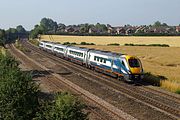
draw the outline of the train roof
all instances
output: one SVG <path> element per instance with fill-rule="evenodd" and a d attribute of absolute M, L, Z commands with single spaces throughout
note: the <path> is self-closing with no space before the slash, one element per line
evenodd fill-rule
<path fill-rule="evenodd" d="M 113 56 L 111 57 L 117 56 L 121 56 L 125 54 L 123 54 L 114 52 L 108 51 L 94 50 L 89 51 L 92 53 L 104 55 L 109 56 Z"/>
<path fill-rule="evenodd" d="M 68 45 L 56 44 L 53 46 L 60 47 L 67 47 Z"/>
<path fill-rule="evenodd" d="M 89 49 L 88 48 L 80 47 L 73 46 L 69 46 L 68 48 L 77 50 L 88 51 Z"/>

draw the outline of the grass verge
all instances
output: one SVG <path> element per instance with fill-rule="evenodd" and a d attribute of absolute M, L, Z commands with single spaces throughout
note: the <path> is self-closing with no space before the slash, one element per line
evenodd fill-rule
<path fill-rule="evenodd" d="M 174 81 L 166 80 L 168 79 L 164 76 L 156 75 L 154 75 L 149 72 L 147 73 L 145 73 L 144 76 L 143 81 L 144 81 L 152 85 L 161 87 L 167 90 L 175 93 L 180 94 L 180 84 Z"/>
<path fill-rule="evenodd" d="M 39 41 L 35 39 L 30 39 L 29 42 L 37 46 L 39 46 Z"/>

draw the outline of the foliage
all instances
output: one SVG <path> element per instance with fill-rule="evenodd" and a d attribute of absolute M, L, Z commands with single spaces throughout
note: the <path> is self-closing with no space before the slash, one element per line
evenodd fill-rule
<path fill-rule="evenodd" d="M 29 52 L 31 51 L 27 48 L 23 47 L 21 43 L 17 40 L 16 39 L 15 46 L 16 48 L 24 52 Z"/>
<path fill-rule="evenodd" d="M 30 36 L 32 39 L 37 38 L 39 34 L 44 34 L 44 28 L 42 26 L 36 25 L 35 26 L 33 30 L 31 30 L 30 35 Z"/>
<path fill-rule="evenodd" d="M 42 111 L 40 111 L 37 113 L 37 117 L 33 120 L 86 120 L 88 114 L 83 112 L 83 110 L 87 107 L 83 104 L 76 98 L 70 94 L 68 93 L 58 93 L 56 96 L 55 101 L 43 104 L 45 105 L 41 107 Z"/>
<path fill-rule="evenodd" d="M 5 30 L 0 29 L 0 46 L 3 46 L 5 43 Z"/>
<path fill-rule="evenodd" d="M 18 67 L 19 64 L 18 63 L 14 58 L 7 56 L 9 55 L 4 55 L 0 54 L 0 119 L 5 120 L 9 119 L 13 120 L 17 120 L 32 119 L 34 116 L 39 105 L 38 100 L 38 87 L 33 81 L 30 75 L 30 74 L 23 72 L 22 73 Z"/>
<path fill-rule="evenodd" d="M 153 25 L 153 26 L 158 27 L 162 26 L 161 25 L 161 22 L 160 21 L 156 21 Z"/>
<path fill-rule="evenodd" d="M 52 31 L 56 32 L 57 28 L 58 27 L 57 22 L 56 22 L 49 18 L 43 18 L 42 20 L 41 18 L 40 25 L 42 27 L 43 27 L 45 33 L 49 32 L 47 31 Z"/>
<path fill-rule="evenodd" d="M 27 38 L 27 34 L 28 34 L 26 30 L 24 29 L 22 25 L 20 25 L 15 28 L 9 28 L 8 30 L 4 30 L 0 29 L 0 46 L 4 46 L 6 43 L 10 43 L 15 41 L 13 40 L 26 36 Z"/>
<path fill-rule="evenodd" d="M 28 41 L 36 46 L 39 46 L 39 41 L 35 39 L 31 39 Z"/>
<path fill-rule="evenodd" d="M 69 42 L 64 42 L 63 45 L 71 45 L 71 43 Z"/>
<path fill-rule="evenodd" d="M 180 94 L 180 90 L 178 90 L 174 93 Z"/>
<path fill-rule="evenodd" d="M 120 44 L 118 43 L 113 43 L 109 44 L 106 45 L 110 46 L 120 46 Z"/>
<path fill-rule="evenodd" d="M 25 34 L 26 32 L 26 31 L 22 25 L 18 25 L 16 28 L 17 32 L 20 34 Z"/>
<path fill-rule="evenodd" d="M 81 42 L 80 45 L 96 45 L 93 43 Z"/>
<path fill-rule="evenodd" d="M 76 98 L 68 93 L 58 93 L 54 101 L 50 102 L 40 102 L 38 99 L 38 94 L 39 92 L 38 87 L 32 79 L 31 75 L 29 73 L 20 71 L 19 67 L 18 69 L 19 64 L 15 59 L 6 54 L 1 54 L 0 52 L 0 119 L 5 120 L 33 120 L 31 119 L 38 120 L 53 120 L 57 119 L 68 120 L 83 120 L 87 119 L 88 114 L 83 111 L 87 107 Z"/>
<path fill-rule="evenodd" d="M 66 25 L 61 23 L 57 24 L 57 22 L 49 18 L 42 18 L 39 25 L 38 30 L 36 27 L 32 30 L 31 31 L 31 37 L 33 38 L 37 38 L 39 33 L 40 34 L 59 35 L 68 35 L 87 36 L 127 36 L 125 33 L 118 33 L 117 31 L 118 27 L 112 27 L 111 25 L 107 24 L 107 25 L 99 23 L 95 24 L 88 24 L 88 23 L 76 25 L 70 25 L 66 26 Z M 135 29 L 130 35 L 129 33 L 128 36 L 171 36 L 179 36 L 180 34 L 180 33 L 176 32 L 176 30 L 175 26 L 170 26 L 165 23 L 162 23 L 158 21 L 157 21 L 152 25 L 144 25 L 145 27 L 145 29 L 140 29 L 138 30 L 137 26 L 133 26 L 128 24 L 123 26 L 124 30 L 131 29 L 131 28 Z M 157 28 L 162 28 L 162 31 L 156 31 Z M 108 34 L 108 30 L 113 31 L 109 33 Z M 151 29 L 155 31 L 151 33 Z M 141 27 L 143 26 L 138 26 Z M 139 31 L 136 31 L 137 30 Z"/>

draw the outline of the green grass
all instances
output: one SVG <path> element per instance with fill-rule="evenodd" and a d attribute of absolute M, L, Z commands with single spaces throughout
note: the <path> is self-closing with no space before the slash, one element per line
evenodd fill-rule
<path fill-rule="evenodd" d="M 29 42 L 37 46 L 39 46 L 39 41 L 34 39 L 30 39 Z"/>
<path fill-rule="evenodd" d="M 26 52 L 30 52 L 30 50 L 22 46 L 22 44 L 17 40 L 16 39 L 15 46 L 15 47 L 21 51 Z"/>
<path fill-rule="evenodd" d="M 180 94 L 180 90 L 178 90 L 174 93 Z"/>

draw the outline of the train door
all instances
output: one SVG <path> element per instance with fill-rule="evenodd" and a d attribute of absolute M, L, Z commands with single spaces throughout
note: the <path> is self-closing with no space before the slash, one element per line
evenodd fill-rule
<path fill-rule="evenodd" d="M 114 59 L 114 58 L 115 57 L 111 58 L 111 71 L 113 72 Z"/>
<path fill-rule="evenodd" d="M 68 50 L 68 46 L 67 46 L 64 52 L 64 56 L 67 57 Z"/>
<path fill-rule="evenodd" d="M 89 51 L 91 50 L 89 49 L 85 52 L 84 61 L 84 62 L 86 65 L 87 67 L 89 65 L 90 53 Z"/>
<path fill-rule="evenodd" d="M 84 54 L 83 63 L 86 64 L 87 58 L 88 54 L 87 56 L 87 51 L 85 51 Z"/>

